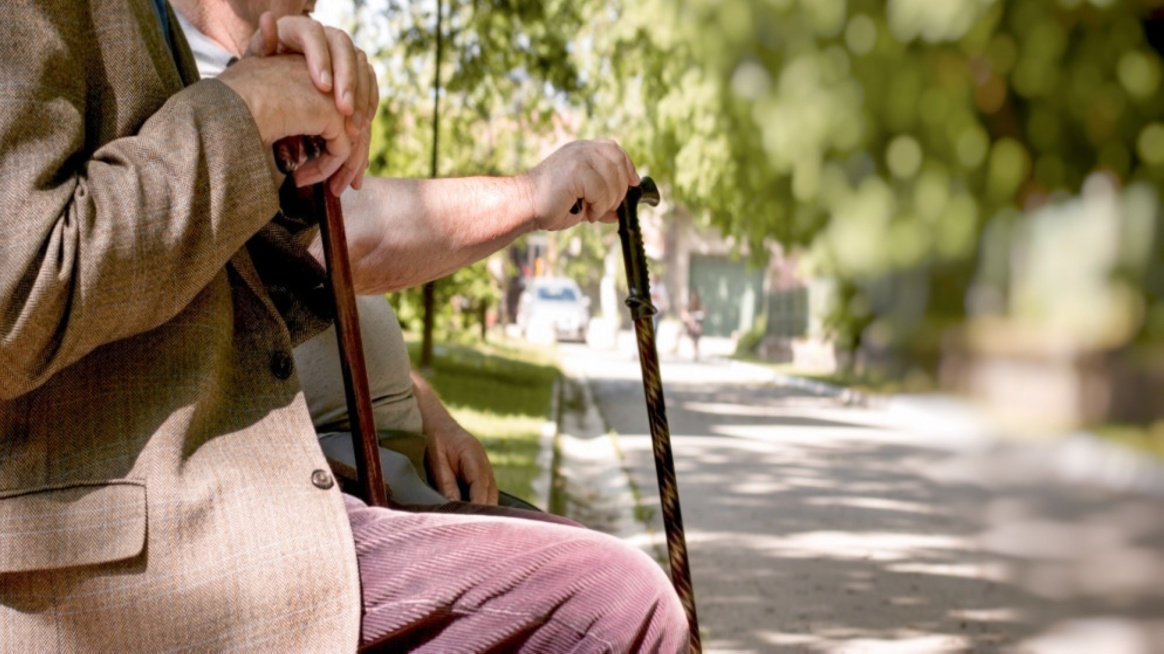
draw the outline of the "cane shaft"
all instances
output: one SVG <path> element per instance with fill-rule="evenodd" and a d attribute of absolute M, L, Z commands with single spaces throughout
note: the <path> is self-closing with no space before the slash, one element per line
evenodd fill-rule
<path fill-rule="evenodd" d="M 674 465 L 669 431 L 658 364 L 653 322 L 650 316 L 634 321 L 639 350 L 651 437 L 665 530 L 671 580 L 682 603 L 688 619 L 690 652 L 701 652 L 701 645 L 689 561 Z"/>
<path fill-rule="evenodd" d="M 378 436 L 372 412 L 369 386 L 346 242 L 346 235 L 340 201 L 324 184 L 317 184 L 314 189 L 316 207 L 322 207 L 324 215 L 320 223 L 326 263 L 335 309 L 335 324 L 355 455 L 359 490 L 363 499 L 371 506 L 388 506 L 388 500 L 380 463 Z"/>
<path fill-rule="evenodd" d="M 335 326 L 357 472 L 357 492 L 370 506 L 388 506 L 388 492 L 383 481 L 377 432 L 372 411 L 370 393 L 346 240 L 346 233 L 340 200 L 327 186 L 326 182 L 315 184 L 312 188 L 316 222 L 320 227 L 329 284 L 335 312 Z M 320 137 L 289 137 L 280 140 L 273 147 L 276 162 L 281 172 L 289 176 L 298 168 L 323 152 L 325 145 Z"/>
<path fill-rule="evenodd" d="M 637 204 L 640 198 L 657 203 L 658 195 L 653 183 L 645 177 L 642 187 L 631 189 L 619 210 L 619 234 L 621 239 L 629 291 L 626 303 L 630 308 L 636 333 L 645 396 L 666 537 L 671 580 L 687 615 L 689 630 L 689 651 L 696 653 L 702 650 L 688 556 L 658 360 L 653 318 L 657 311 L 650 301 L 648 269 L 637 217 Z"/>

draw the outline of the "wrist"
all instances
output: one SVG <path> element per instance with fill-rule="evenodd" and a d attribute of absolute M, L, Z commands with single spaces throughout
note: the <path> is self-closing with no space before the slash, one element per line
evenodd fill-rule
<path fill-rule="evenodd" d="M 253 85 L 246 84 L 244 80 L 234 79 L 229 74 L 231 69 L 229 68 L 213 80 L 229 90 L 246 108 L 248 114 L 253 122 L 254 132 L 259 137 L 273 184 L 276 189 L 282 185 L 285 176 L 278 168 L 272 148 L 274 141 L 264 130 L 264 122 L 259 118 L 263 103 L 261 99 L 251 92 Z"/>
<path fill-rule="evenodd" d="M 511 178 L 517 186 L 517 192 L 519 200 L 521 233 L 525 234 L 543 229 L 540 223 L 540 217 L 537 210 L 535 191 L 535 183 L 533 177 L 533 171 L 526 171 Z"/>

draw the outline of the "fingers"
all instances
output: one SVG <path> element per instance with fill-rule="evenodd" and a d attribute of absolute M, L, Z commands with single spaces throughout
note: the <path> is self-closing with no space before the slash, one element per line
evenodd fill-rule
<path fill-rule="evenodd" d="M 641 179 L 628 153 L 620 147 L 613 141 L 611 141 L 622 155 L 622 163 L 626 168 L 630 182 L 629 185 L 636 187 L 641 185 Z"/>
<path fill-rule="evenodd" d="M 578 180 L 582 186 L 582 194 L 585 204 L 585 219 L 592 222 L 605 218 L 615 210 L 622 201 L 630 184 L 633 167 L 628 170 L 627 163 L 628 159 L 624 152 L 612 141 L 597 141 L 588 153 L 583 166 L 578 172 Z"/>
<path fill-rule="evenodd" d="M 359 75 L 357 50 L 346 33 L 332 28 L 321 28 L 325 44 L 333 55 L 331 62 L 336 82 L 334 91 L 337 109 L 346 116 L 351 116 L 355 109 L 356 94 L 358 93 Z"/>
<path fill-rule="evenodd" d="M 484 449 L 480 442 L 467 433 L 464 433 L 450 453 L 451 466 L 460 482 L 469 488 L 469 501 L 484 504 L 496 504 L 498 500 L 498 491 L 492 469 Z"/>
<path fill-rule="evenodd" d="M 370 125 L 379 100 L 378 89 L 374 69 L 369 65 L 366 53 L 355 47 L 350 37 L 343 31 L 322 25 L 305 17 L 291 16 L 279 20 L 280 44 L 282 51 L 302 52 L 306 58 L 314 80 L 321 91 L 333 92 L 337 110 L 348 118 L 344 129 L 353 137 Z"/>
<path fill-rule="evenodd" d="M 368 63 L 366 54 L 354 46 L 349 36 L 340 30 L 324 26 L 306 16 L 288 15 L 276 20 L 269 11 L 260 16 L 260 27 L 248 45 L 247 56 L 267 57 L 276 54 L 297 53 L 304 56 L 311 81 L 318 91 L 331 94 L 335 108 L 344 119 L 343 128 L 347 138 L 341 138 L 336 134 L 324 134 L 327 144 L 325 154 L 295 172 L 296 183 L 301 186 L 328 180 L 333 192 L 339 194 L 348 186 L 360 188 L 367 165 L 370 142 L 369 127 L 378 107 L 379 92 L 374 69 Z"/>
<path fill-rule="evenodd" d="M 443 449 L 438 448 L 429 450 L 427 454 L 429 471 L 437 491 L 450 501 L 459 501 L 461 497 L 456 475 L 450 464 Z"/>
<path fill-rule="evenodd" d="M 370 82 L 368 94 L 365 100 L 366 113 L 367 122 L 369 127 L 379 111 L 381 97 L 378 86 L 378 79 L 374 68 L 368 63 L 365 73 L 369 76 Z"/>
<path fill-rule="evenodd" d="M 581 191 L 578 195 L 583 199 L 583 218 L 589 222 L 593 222 L 610 211 L 615 194 L 614 190 L 617 186 L 610 185 L 599 170 L 588 166 L 576 173 L 575 179 L 581 187 Z"/>
<path fill-rule="evenodd" d="M 356 189 L 362 186 L 363 174 L 367 167 L 370 138 L 367 130 L 375 114 L 379 96 L 374 70 L 368 63 L 365 52 L 356 48 L 347 34 L 334 28 L 324 27 L 312 20 L 296 16 L 280 19 L 280 40 L 284 48 L 302 49 L 313 77 L 321 91 L 332 91 L 336 108 L 345 117 L 344 128 L 347 136 L 354 140 L 352 147 L 343 149 L 328 147 L 329 158 L 320 160 L 316 170 L 297 178 L 297 183 L 314 183 L 323 179 L 321 175 L 328 174 L 331 190 L 338 195 L 349 185 Z"/>
<path fill-rule="evenodd" d="M 353 159 L 363 155 L 364 167 L 367 161 L 367 146 L 361 150 L 351 140 L 338 122 L 328 123 L 321 135 L 325 140 L 325 149 L 321 154 L 296 170 L 294 176 L 297 186 L 301 187 L 336 178 L 331 184 L 332 192 L 338 196 L 353 178 L 352 170 L 362 172 L 363 168 L 353 163 Z"/>
<path fill-rule="evenodd" d="M 354 49 L 354 63 L 350 70 L 336 66 L 336 89 L 337 107 L 344 107 L 344 111 L 350 107 L 346 128 L 350 135 L 354 136 L 369 127 L 377 112 L 379 101 L 379 91 L 374 68 L 369 64 L 366 53 L 358 49 Z M 347 39 L 347 35 L 337 31 L 338 38 Z"/>
<path fill-rule="evenodd" d="M 482 482 L 470 485 L 470 495 L 469 500 L 475 503 L 489 505 L 497 505 L 499 500 L 499 492 L 495 485 L 489 485 Z"/>
<path fill-rule="evenodd" d="M 536 226 L 546 229 L 560 229 L 572 226 L 580 220 L 610 222 L 618 220 L 615 211 L 624 198 L 629 187 L 639 185 L 641 180 L 628 154 L 613 140 L 577 141 L 562 147 L 525 176 L 526 183 L 530 185 Z M 583 210 L 580 215 L 568 213 L 578 200 L 582 200 Z"/>
<path fill-rule="evenodd" d="M 341 195 L 344 189 L 349 186 L 357 190 L 361 189 L 365 170 L 367 169 L 370 146 L 370 139 L 367 131 L 362 131 L 354 142 L 349 156 L 335 173 L 329 178 L 329 184 L 332 191 L 337 196 Z"/>
<path fill-rule="evenodd" d="M 349 119 L 347 128 L 353 136 L 358 132 L 367 128 L 374 118 L 378 108 L 379 98 L 378 84 L 374 70 L 368 62 L 367 55 L 361 50 L 356 50 L 356 67 L 355 71 L 356 87 L 354 93 L 353 113 Z"/>
<path fill-rule="evenodd" d="M 298 53 L 304 55 L 314 84 L 322 92 L 329 92 L 333 89 L 336 60 L 355 56 L 350 51 L 353 47 L 349 39 L 347 43 L 348 53 L 334 51 L 324 28 L 320 23 L 303 16 L 285 16 L 277 21 L 279 53 Z"/>
<path fill-rule="evenodd" d="M 253 37 L 247 54 L 257 56 L 292 53 L 303 54 L 316 87 L 322 92 L 334 92 L 337 109 L 345 116 L 354 116 L 355 130 L 366 128 L 375 112 L 375 105 L 378 101 L 378 90 L 373 69 L 368 65 L 366 54 L 355 46 L 348 35 L 340 30 L 325 26 L 305 16 L 285 16 L 275 21 L 269 12 L 260 17 L 260 30 Z M 273 20 L 275 26 L 273 35 L 270 25 Z"/>
<path fill-rule="evenodd" d="M 374 111 L 369 111 L 368 103 L 370 95 L 377 94 L 375 78 L 365 53 L 354 46 L 346 33 L 327 27 L 325 33 L 332 52 L 336 55 L 333 60 L 336 84 L 335 93 L 337 107 L 344 115 L 349 117 L 346 127 L 350 135 L 354 136 L 369 124 Z"/>
<path fill-rule="evenodd" d="M 352 139 L 341 125 L 330 131 L 324 132 L 325 148 L 321 154 L 296 170 L 294 176 L 296 185 L 300 187 L 322 182 L 326 180 L 332 193 L 339 197 L 349 185 L 357 190 L 361 188 L 364 174 L 368 165 L 370 146 L 370 136 L 367 130 L 359 132 L 356 138 Z"/>
<path fill-rule="evenodd" d="M 274 16 L 271 12 L 265 12 L 260 16 L 259 29 L 252 37 L 244 57 L 254 56 L 261 57 L 277 54 L 279 41 L 277 23 Z"/>
<path fill-rule="evenodd" d="M 622 184 L 621 194 L 625 196 L 625 188 L 641 185 L 641 179 L 629 155 L 616 141 L 609 139 L 602 139 L 597 141 L 599 153 L 609 162 Z"/>
<path fill-rule="evenodd" d="M 631 185 L 631 173 L 634 167 L 628 168 L 626 163 L 630 160 L 627 154 L 612 141 L 609 141 L 609 145 L 598 149 L 599 154 L 607 164 L 598 166 L 610 191 L 614 196 L 611 209 L 616 208 L 625 196 L 627 188 Z"/>
<path fill-rule="evenodd" d="M 499 494 L 495 478 L 483 446 L 476 438 L 458 427 L 452 430 L 439 430 L 426 435 L 426 459 L 434 486 L 442 495 L 451 500 L 461 500 L 461 487 L 468 487 L 468 501 L 485 504 L 497 504 Z"/>
<path fill-rule="evenodd" d="M 487 467 L 482 471 L 472 460 L 463 472 L 463 476 L 469 487 L 469 498 L 471 502 L 494 505 L 498 503 L 499 493 L 491 470 Z"/>

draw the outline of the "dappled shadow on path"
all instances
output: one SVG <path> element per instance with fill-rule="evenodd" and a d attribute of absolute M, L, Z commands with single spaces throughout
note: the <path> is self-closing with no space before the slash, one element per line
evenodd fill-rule
<path fill-rule="evenodd" d="M 1154 652 L 1164 638 L 1164 507 L 1157 501 L 1058 483 L 1041 473 L 996 475 L 1007 459 L 1006 449 L 966 452 L 891 425 L 875 411 L 850 408 L 771 386 L 668 384 L 667 399 L 699 608 L 709 651 L 870 652 Z M 634 393 L 631 381 L 592 379 L 593 391 L 609 426 L 620 434 L 619 444 L 648 504 L 657 506 L 649 441 L 641 405 L 624 399 Z"/>

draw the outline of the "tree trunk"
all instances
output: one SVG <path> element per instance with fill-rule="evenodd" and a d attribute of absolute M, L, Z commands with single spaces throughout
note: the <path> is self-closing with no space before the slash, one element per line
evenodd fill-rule
<path fill-rule="evenodd" d="M 440 71 L 442 48 L 442 26 L 443 4 L 442 0 L 437 0 L 436 43 L 436 49 L 433 86 L 434 92 L 432 134 L 431 177 L 436 178 L 438 174 L 438 162 L 440 78 Z M 431 368 L 432 364 L 435 281 L 424 284 L 424 314 L 421 359 L 421 367 L 425 369 Z"/>

